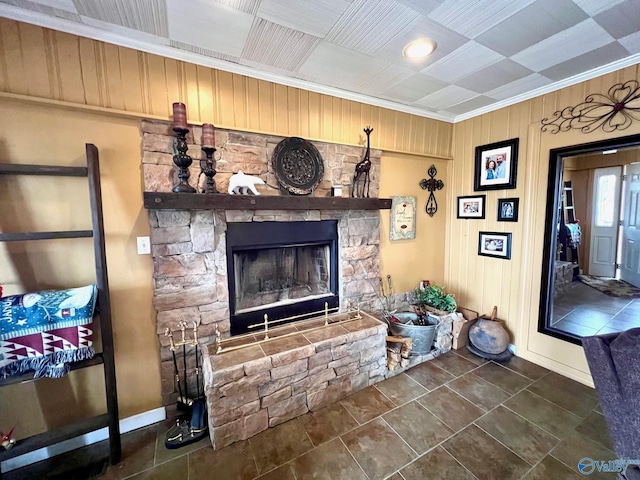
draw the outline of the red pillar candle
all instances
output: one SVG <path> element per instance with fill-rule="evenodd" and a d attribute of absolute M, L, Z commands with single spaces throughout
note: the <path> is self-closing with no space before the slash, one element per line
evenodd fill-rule
<path fill-rule="evenodd" d="M 208 123 L 202 124 L 202 147 L 215 147 L 215 142 L 214 125 Z"/>
<path fill-rule="evenodd" d="M 176 128 L 188 129 L 187 121 L 186 108 L 185 103 L 175 102 L 173 105 L 173 123 Z"/>

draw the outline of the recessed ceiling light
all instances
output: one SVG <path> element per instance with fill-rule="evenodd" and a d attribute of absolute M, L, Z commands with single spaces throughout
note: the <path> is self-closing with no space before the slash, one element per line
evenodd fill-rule
<path fill-rule="evenodd" d="M 434 41 L 427 38 L 423 38 L 411 42 L 404 47 L 403 52 L 404 56 L 410 59 L 422 59 L 428 56 L 435 50 L 437 45 Z"/>

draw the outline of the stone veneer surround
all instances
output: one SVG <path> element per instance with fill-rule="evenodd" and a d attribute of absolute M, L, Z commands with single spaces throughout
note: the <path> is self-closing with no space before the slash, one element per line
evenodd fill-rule
<path fill-rule="evenodd" d="M 272 427 L 341 399 L 356 391 L 383 380 L 386 372 L 386 325 L 362 312 L 361 318 L 282 338 L 271 339 L 267 342 L 216 355 L 214 346 L 210 346 L 203 355 L 203 367 L 209 418 L 210 436 L 214 449 L 222 448 L 236 441 L 243 440 Z"/>
<path fill-rule="evenodd" d="M 229 303 L 226 270 L 227 266 L 225 236 L 227 221 L 265 221 L 265 217 L 285 221 L 311 221 L 323 219 L 338 219 L 340 267 L 339 291 L 342 306 L 354 301 L 368 310 L 374 309 L 377 301 L 373 288 L 380 271 L 379 258 L 379 212 L 357 211 L 306 211 L 302 212 L 270 211 L 197 210 L 193 211 L 167 210 L 150 210 L 152 254 L 154 265 L 154 305 L 157 311 L 157 332 L 161 343 L 162 391 L 165 405 L 175 402 L 177 395 L 174 380 L 172 358 L 168 339 L 164 334 L 166 327 L 175 332 L 179 321 L 185 321 L 190 325 L 195 321 L 201 345 L 214 341 L 216 325 L 225 337 L 229 337 Z"/>

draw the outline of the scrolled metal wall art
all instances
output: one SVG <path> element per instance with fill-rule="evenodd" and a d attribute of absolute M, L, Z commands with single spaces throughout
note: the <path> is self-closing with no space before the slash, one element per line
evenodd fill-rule
<path fill-rule="evenodd" d="M 607 133 L 628 128 L 634 120 L 640 121 L 640 87 L 638 81 L 631 80 L 624 83 L 615 84 L 609 89 L 607 94 L 591 94 L 586 97 L 585 101 L 575 106 L 570 106 L 555 112 L 551 118 L 545 118 L 541 121 L 542 125 L 541 130 L 555 134 L 561 131 L 565 132 L 574 129 L 579 129 L 584 133 L 590 133 L 601 127 Z"/>
<path fill-rule="evenodd" d="M 427 172 L 430 178 L 428 179 L 422 179 L 419 183 L 420 187 L 424 190 L 428 190 L 430 193 L 427 203 L 426 208 L 426 213 L 432 217 L 437 211 L 438 207 L 436 199 L 434 193 L 437 190 L 441 190 L 444 186 L 443 181 L 435 179 L 437 172 L 435 165 L 431 165 Z"/>

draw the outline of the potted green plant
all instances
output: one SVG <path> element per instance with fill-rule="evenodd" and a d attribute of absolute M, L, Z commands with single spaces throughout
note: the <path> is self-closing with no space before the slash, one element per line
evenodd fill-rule
<path fill-rule="evenodd" d="M 420 314 L 419 309 L 433 311 L 439 315 L 446 315 L 455 312 L 457 307 L 457 304 L 452 294 L 446 294 L 443 287 L 432 285 L 427 285 L 423 288 L 416 288 L 414 292 L 414 302 L 416 313 Z"/>
<path fill-rule="evenodd" d="M 408 337 L 412 339 L 412 354 L 426 354 L 431 351 L 437 327 L 440 322 L 437 317 L 447 316 L 456 310 L 457 304 L 452 294 L 445 294 L 443 286 L 427 285 L 424 289 L 418 288 L 414 291 L 413 307 L 415 312 L 403 312 L 392 314 L 389 326 L 392 334 L 403 337 Z M 427 315 L 427 311 L 432 312 L 434 315 Z"/>

